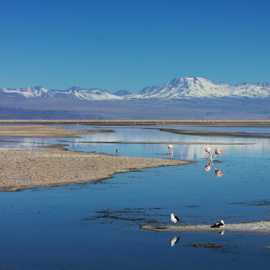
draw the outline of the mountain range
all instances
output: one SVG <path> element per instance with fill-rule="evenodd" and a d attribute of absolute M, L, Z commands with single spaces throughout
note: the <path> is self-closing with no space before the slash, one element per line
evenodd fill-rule
<path fill-rule="evenodd" d="M 270 85 L 267 83 L 259 83 L 255 84 L 245 83 L 236 85 L 220 83 L 215 83 L 205 78 L 199 77 L 178 77 L 163 85 L 147 87 L 137 92 L 124 90 L 112 91 L 102 89 L 92 88 L 73 87 L 68 89 L 49 89 L 39 86 L 24 88 L 0 88 L 0 119 L 270 119 Z"/>
<path fill-rule="evenodd" d="M 74 87 L 62 90 L 60 89 L 49 89 L 39 86 L 24 88 L 0 88 L 0 97 L 2 98 L 6 96 L 11 97 L 20 97 L 29 99 L 48 98 L 62 98 L 60 99 L 71 98 L 86 101 L 96 101 L 131 100 L 145 100 L 143 99 L 174 100 L 196 98 L 209 98 L 213 99 L 220 98 L 243 98 L 265 98 L 270 97 L 270 84 L 266 83 L 259 83 L 255 84 L 245 83 L 236 85 L 215 83 L 205 78 L 199 77 L 178 77 L 163 85 L 147 87 L 138 92 L 134 93 L 133 91 L 121 90 L 114 92 L 107 90 L 95 88 L 88 88 Z"/>

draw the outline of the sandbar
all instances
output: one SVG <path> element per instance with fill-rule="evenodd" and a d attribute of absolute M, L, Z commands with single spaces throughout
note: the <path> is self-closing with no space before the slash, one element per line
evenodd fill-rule
<path fill-rule="evenodd" d="M 270 221 L 257 221 L 255 222 L 247 222 L 231 224 L 227 224 L 223 227 L 219 228 L 211 228 L 210 225 L 200 224 L 202 225 L 184 225 L 186 224 L 180 225 L 154 225 L 150 224 L 142 225 L 140 229 L 145 230 L 157 232 L 216 232 L 229 231 L 233 232 L 252 233 L 265 233 L 270 234 Z"/>
<path fill-rule="evenodd" d="M 203 130 L 205 131 L 199 130 L 187 130 L 177 129 L 163 128 L 158 129 L 161 131 L 178 134 L 181 135 L 200 136 L 204 136 L 219 137 L 230 137 L 249 138 L 270 138 L 270 133 L 263 133 L 249 132 L 229 131 L 211 131 Z"/>
<path fill-rule="evenodd" d="M 109 178 L 116 173 L 126 172 L 130 171 L 163 166 L 173 166 L 189 164 L 189 161 L 166 159 L 116 156 L 101 154 L 76 152 L 66 151 L 62 149 L 48 148 L 40 149 L 0 149 L 0 191 L 15 191 L 23 189 L 37 187 L 56 186 L 74 183 L 83 183 L 100 181 Z"/>
<path fill-rule="evenodd" d="M 115 131 L 111 129 L 98 129 L 78 130 L 74 130 L 68 129 L 62 126 L 52 126 L 45 124 L 41 125 L 29 124 L 26 125 L 21 123 L 17 124 L 12 124 L 4 125 L 0 125 L 0 137 L 79 137 L 82 135 L 87 134 L 108 133 L 112 133 Z"/>
<path fill-rule="evenodd" d="M 25 120 L 7 120 L 1 119 L 0 124 L 46 124 L 50 125 L 61 124 L 80 124 L 102 126 L 138 126 L 142 125 L 146 126 L 157 125 L 183 125 L 214 126 L 222 126 L 226 127 L 233 126 L 239 127 L 240 126 L 245 127 L 252 126 L 257 127 L 270 126 L 270 119 L 257 119 L 253 120 L 251 119 L 245 120 L 241 119 L 237 120 L 229 119 L 225 120 L 211 119 L 206 120 L 204 119 L 187 119 L 183 120 L 179 119 L 78 119 L 70 120 L 72 119 L 58 120 L 31 120 L 33 119 Z"/>
<path fill-rule="evenodd" d="M 60 126 L 54 127 L 56 126 L 40 125 L 1 125 L 0 128 L 0 137 L 79 137 L 81 134 L 81 132 L 66 129 Z"/>

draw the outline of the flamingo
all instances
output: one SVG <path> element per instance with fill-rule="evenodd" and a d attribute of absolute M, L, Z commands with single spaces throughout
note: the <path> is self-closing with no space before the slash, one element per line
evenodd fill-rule
<path fill-rule="evenodd" d="M 171 158 L 173 158 L 173 150 L 174 146 L 171 144 L 170 143 L 167 147 L 168 149 L 168 153 Z"/>
<path fill-rule="evenodd" d="M 219 148 L 216 148 L 214 151 L 215 155 L 219 155 L 223 154 L 223 150 Z"/>
<path fill-rule="evenodd" d="M 209 154 L 211 154 L 212 149 L 211 148 L 211 147 L 207 145 L 204 147 L 204 151 Z"/>
<path fill-rule="evenodd" d="M 169 151 L 172 151 L 174 147 L 172 144 L 169 144 L 167 147 Z"/>
<path fill-rule="evenodd" d="M 215 176 L 219 177 L 223 177 L 224 176 L 224 172 L 220 169 L 216 168 L 215 165 L 214 160 L 215 156 L 220 155 L 223 153 L 223 149 L 217 148 L 214 149 L 214 151 L 212 151 L 211 146 L 210 148 L 207 144 L 204 148 L 204 150 L 207 154 L 208 152 L 208 161 L 206 165 L 204 167 L 205 172 L 209 172 L 213 165 Z"/>

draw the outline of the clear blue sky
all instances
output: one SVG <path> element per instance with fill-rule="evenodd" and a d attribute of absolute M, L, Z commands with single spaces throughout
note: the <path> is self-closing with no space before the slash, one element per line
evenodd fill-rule
<path fill-rule="evenodd" d="M 11 1 L 1 1 L 0 18 L 0 86 L 12 87 L 36 85 L 43 85 L 47 87 L 63 88 L 75 85 L 113 89 L 139 89 L 145 86 L 165 82 L 176 76 L 204 76 L 216 81 L 223 81 L 235 83 L 246 81 L 270 81 L 270 1 L 217 0 L 213 1 L 207 0 L 159 0 L 76 0 L 72 1 L 50 0 L 13 0 Z"/>

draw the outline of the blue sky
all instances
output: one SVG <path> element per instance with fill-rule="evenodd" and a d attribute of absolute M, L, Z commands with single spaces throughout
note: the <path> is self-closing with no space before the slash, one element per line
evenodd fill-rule
<path fill-rule="evenodd" d="M 12 1 L 1 1 L 0 18 L 0 86 L 12 87 L 38 85 L 54 88 L 64 88 L 76 85 L 87 87 L 97 87 L 115 90 L 120 89 L 132 89 L 136 90 L 149 85 L 163 83 L 177 76 L 204 76 L 216 81 L 237 83 L 242 82 L 270 81 L 270 1 L 229 0 L 225 1 L 195 0 L 184 1 L 178 0 L 157 1 L 147 0 L 84 0 L 69 1 L 53 0 L 14 0 Z"/>

